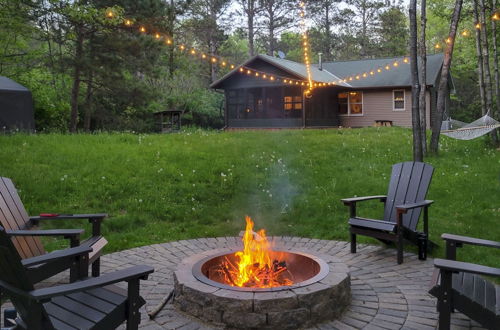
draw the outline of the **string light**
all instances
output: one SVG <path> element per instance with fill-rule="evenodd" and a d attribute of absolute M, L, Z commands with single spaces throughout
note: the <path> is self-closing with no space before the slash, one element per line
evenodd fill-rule
<path fill-rule="evenodd" d="M 481 23 L 476 23 L 475 26 L 476 29 L 481 29 Z"/>
<path fill-rule="evenodd" d="M 494 13 L 494 15 L 492 17 L 493 20 L 500 20 L 500 14 L 498 13 Z"/>
<path fill-rule="evenodd" d="M 113 18 L 114 16 L 114 14 L 112 10 L 107 10 L 106 15 L 108 18 Z"/>
<path fill-rule="evenodd" d="M 142 26 L 139 28 L 139 29 L 141 33 L 146 33 L 146 28 Z"/>
<path fill-rule="evenodd" d="M 132 25 L 132 21 L 128 19 L 127 18 L 124 22 L 125 25 L 127 26 L 131 26 Z"/>
<path fill-rule="evenodd" d="M 469 31 L 468 30 L 465 30 L 460 34 L 464 37 L 468 37 L 469 35 Z"/>
<path fill-rule="evenodd" d="M 301 22 L 302 31 L 303 39 L 303 47 L 304 59 L 306 68 L 308 84 L 308 90 L 306 91 L 306 95 L 310 95 L 311 92 L 314 87 L 312 77 L 309 58 L 310 58 L 309 53 L 309 49 L 308 45 L 309 45 L 305 18 L 306 14 L 306 6 L 305 2 L 301 1 L 299 3 Z"/>
<path fill-rule="evenodd" d="M 434 49 L 440 49 L 441 47 L 442 46 L 438 43 L 436 43 L 434 47 L 436 48 Z"/>

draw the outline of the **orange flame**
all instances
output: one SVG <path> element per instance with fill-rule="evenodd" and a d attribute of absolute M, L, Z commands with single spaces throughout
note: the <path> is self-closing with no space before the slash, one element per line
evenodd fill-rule
<path fill-rule="evenodd" d="M 237 260 L 235 265 L 226 259 L 223 266 L 227 283 L 234 286 L 243 287 L 247 287 L 266 288 L 293 284 L 293 281 L 289 279 L 289 274 L 284 261 L 275 259 L 277 254 L 271 249 L 271 245 L 266 236 L 264 229 L 259 230 L 256 234 L 253 230 L 254 224 L 250 217 L 246 216 L 246 229 L 242 239 L 244 247 L 242 251 L 235 252 L 235 256 Z"/>

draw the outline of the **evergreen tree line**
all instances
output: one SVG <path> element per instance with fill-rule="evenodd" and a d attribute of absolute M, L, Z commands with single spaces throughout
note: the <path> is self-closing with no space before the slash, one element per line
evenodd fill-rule
<path fill-rule="evenodd" d="M 137 26 L 143 26 L 148 32 L 156 31 L 173 39 L 175 45 L 183 44 L 238 64 L 259 53 L 277 56 L 278 51 L 283 52 L 287 59 L 302 62 L 302 46 L 299 26 L 298 1 L 291 0 L 5 0 L 0 0 L 0 74 L 16 80 L 31 89 L 35 103 L 37 130 L 42 131 L 114 130 L 149 131 L 154 129 L 153 112 L 169 109 L 185 110 L 184 123 L 207 127 L 221 127 L 223 123 L 223 96 L 207 87 L 222 76 L 229 70 L 208 61 L 202 61 L 137 30 Z M 321 52 L 325 61 L 409 55 L 409 21 L 407 11 L 401 2 L 370 0 L 306 0 L 311 54 L 315 61 Z M 457 119 L 466 120 L 475 116 L 475 112 L 481 112 L 481 101 L 475 88 L 470 88 L 470 83 L 479 87 L 473 38 L 464 38 L 457 41 L 453 72 L 457 89 L 453 102 Z M 437 0 L 427 7 L 427 53 L 435 52 L 434 44 L 446 36 L 454 0 Z M 470 22 L 462 18 L 470 31 L 474 31 L 472 10 Z M 131 26 L 124 25 L 125 18 L 134 21 Z"/>

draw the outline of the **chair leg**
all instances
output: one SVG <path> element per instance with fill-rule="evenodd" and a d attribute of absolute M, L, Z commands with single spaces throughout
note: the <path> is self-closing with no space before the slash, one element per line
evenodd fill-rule
<path fill-rule="evenodd" d="M 419 260 L 426 260 L 427 256 L 427 248 L 428 242 L 427 235 L 424 233 L 420 233 L 418 237 L 418 256 Z"/>
<path fill-rule="evenodd" d="M 356 253 L 356 234 L 355 234 L 351 232 L 350 236 L 351 238 L 350 246 L 351 250 L 351 253 Z"/>
<path fill-rule="evenodd" d="M 438 327 L 439 325 L 439 330 L 449 330 L 450 328 L 451 313 L 452 309 L 450 300 L 451 296 L 451 289 L 452 273 L 448 271 L 441 270 L 441 283 L 442 291 L 441 296 L 438 300 L 439 322 Z"/>
<path fill-rule="evenodd" d="M 92 264 L 92 268 L 91 273 L 93 277 L 98 277 L 100 274 L 100 258 L 97 258 Z"/>
<path fill-rule="evenodd" d="M 397 262 L 398 264 L 402 264 L 403 262 L 403 236 L 400 228 L 398 228 L 398 232 L 397 249 Z"/>
<path fill-rule="evenodd" d="M 140 322 L 139 301 L 140 298 L 139 293 L 139 279 L 133 279 L 128 282 L 128 292 L 127 315 L 127 323 L 126 330 L 137 330 Z"/>

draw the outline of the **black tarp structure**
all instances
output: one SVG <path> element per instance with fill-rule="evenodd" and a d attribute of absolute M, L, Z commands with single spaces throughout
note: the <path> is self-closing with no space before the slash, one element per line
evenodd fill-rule
<path fill-rule="evenodd" d="M 35 127 L 32 93 L 25 87 L 6 77 L 0 76 L 0 131 L 10 131 L 18 129 L 25 131 L 34 131 Z"/>

